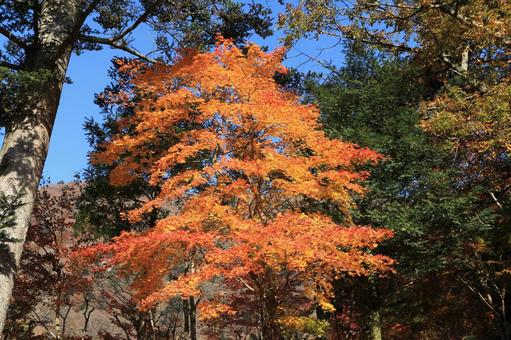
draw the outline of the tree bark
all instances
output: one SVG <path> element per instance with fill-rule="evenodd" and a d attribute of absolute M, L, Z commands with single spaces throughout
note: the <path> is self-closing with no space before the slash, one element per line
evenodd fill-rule
<path fill-rule="evenodd" d="M 14 277 L 21 255 L 33 208 L 35 196 L 47 154 L 52 128 L 54 121 L 63 81 L 48 84 L 48 89 L 35 104 L 32 113 L 6 129 L 3 146 L 0 152 L 0 192 L 9 197 L 19 197 L 21 204 L 15 208 L 15 225 L 7 230 L 8 235 L 17 241 L 2 244 L 0 250 L 1 265 L 0 270 L 0 329 L 3 329 L 6 314 L 13 286 Z"/>
<path fill-rule="evenodd" d="M 21 94 L 24 105 L 20 106 L 20 112 L 12 116 L 7 123 L 3 144 L 0 153 L 0 192 L 11 198 L 18 197 L 20 204 L 13 207 L 15 218 L 13 227 L 6 230 L 9 236 L 17 241 L 0 244 L 0 333 L 4 326 L 13 286 L 14 278 L 20 259 L 33 208 L 36 193 L 46 158 L 53 126 L 72 49 L 72 44 L 62 49 L 62 44 L 68 39 L 78 19 L 79 9 L 78 0 L 55 0 L 43 2 L 38 24 L 39 30 L 38 38 L 26 55 L 23 70 L 32 72 L 43 71 L 50 76 L 31 93 Z"/>
<path fill-rule="evenodd" d="M 189 320 L 190 322 L 189 311 L 189 306 L 187 298 L 182 300 L 183 305 L 183 309 L 184 325 L 184 331 L 187 335 L 188 334 L 190 329 L 190 325 Z"/>
<path fill-rule="evenodd" d="M 375 309 L 371 311 L 370 310 L 369 321 L 369 327 L 370 331 L 369 334 L 369 338 L 372 340 L 382 340 L 381 319 L 380 309 Z"/>
<path fill-rule="evenodd" d="M 189 301 L 190 303 L 189 307 L 190 327 L 190 339 L 193 340 L 197 340 L 197 335 L 196 316 L 196 306 L 195 301 L 193 297 L 189 297 Z"/>

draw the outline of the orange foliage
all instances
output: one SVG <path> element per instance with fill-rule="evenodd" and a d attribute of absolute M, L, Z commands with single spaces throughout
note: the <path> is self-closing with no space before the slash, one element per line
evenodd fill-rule
<path fill-rule="evenodd" d="M 84 250 L 82 256 L 105 255 L 109 265 L 117 265 L 138 276 L 133 287 L 145 308 L 174 296 L 192 296 L 201 298 L 198 308 L 203 319 L 242 313 L 243 306 L 231 304 L 240 293 L 255 301 L 267 299 L 269 291 L 276 292 L 274 314 L 308 315 L 309 311 L 288 301 L 308 301 L 309 305 L 328 305 L 332 281 L 343 274 L 362 275 L 389 270 L 392 259 L 370 253 L 380 241 L 391 236 L 391 231 L 352 225 L 348 210 L 353 207 L 352 195 L 364 193 L 360 182 L 367 177 L 367 172 L 355 170 L 361 165 L 378 162 L 382 155 L 352 144 L 326 138 L 318 121 L 319 110 L 313 105 L 302 105 L 294 95 L 282 91 L 272 78 L 276 72 L 286 72 L 281 63 L 284 50 L 278 50 L 268 54 L 253 45 L 242 51 L 228 41 L 221 41 L 212 53 L 184 52 L 173 66 L 157 65 L 136 74 L 133 81 L 138 100 L 134 115 L 123 123 L 131 132 L 118 134 L 94 158 L 96 162 L 116 164 L 110 180 L 115 184 L 126 185 L 139 176 L 146 176 L 152 184 L 162 188 L 158 197 L 128 215 L 131 220 L 139 220 L 156 207 L 178 206 L 180 211 L 159 220 L 153 229 L 140 233 L 124 233 L 112 242 Z M 329 217 L 318 212 L 321 201 L 335 206 L 344 217 L 344 226 L 337 224 Z"/>

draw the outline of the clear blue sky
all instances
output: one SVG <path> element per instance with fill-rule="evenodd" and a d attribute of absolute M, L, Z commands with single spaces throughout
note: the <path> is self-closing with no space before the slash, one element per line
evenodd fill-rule
<path fill-rule="evenodd" d="M 49 153 L 46 162 L 43 176 L 50 179 L 54 183 L 60 181 L 71 181 L 75 173 L 80 172 L 86 167 L 88 147 L 83 128 L 83 123 L 87 117 L 93 117 L 98 120 L 102 119 L 97 106 L 93 104 L 94 94 L 101 91 L 109 82 L 107 71 L 110 65 L 110 60 L 115 56 L 123 56 L 122 52 L 106 48 L 101 51 L 95 52 L 86 52 L 79 56 L 73 55 L 68 71 L 68 75 L 74 83 L 65 85 L 63 91 L 50 145 Z M 294 49 L 289 52 L 285 65 L 289 67 L 298 67 L 302 71 L 324 71 L 321 66 L 312 61 L 306 62 L 308 58 L 300 54 L 300 51 L 315 56 L 321 53 L 320 58 L 338 65 L 342 64 L 343 58 L 340 48 L 333 48 L 321 52 L 319 45 L 323 48 L 334 45 L 336 41 L 324 37 L 321 41 L 307 40 L 300 41 Z M 142 29 L 135 34 L 136 47 L 143 51 L 152 51 L 152 36 Z M 254 37 L 251 41 L 269 46 L 271 50 L 279 45 L 280 32 L 276 32 L 275 36 L 265 40 Z M 273 17 L 277 16 L 279 8 L 272 6 L 274 10 Z"/>

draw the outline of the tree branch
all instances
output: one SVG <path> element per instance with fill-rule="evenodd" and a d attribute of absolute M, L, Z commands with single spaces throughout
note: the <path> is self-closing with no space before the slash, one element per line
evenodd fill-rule
<path fill-rule="evenodd" d="M 139 58 L 150 63 L 157 63 L 157 61 L 147 55 L 145 55 L 134 48 L 127 45 L 125 41 L 117 41 L 112 38 L 105 38 L 88 35 L 81 35 L 80 40 L 87 42 L 105 45 L 107 45 L 117 49 L 122 50 Z"/>
<path fill-rule="evenodd" d="M 28 47 L 27 43 L 22 39 L 18 37 L 8 30 L 3 27 L 0 27 L 0 34 L 2 35 L 22 48 L 25 49 Z"/>
<path fill-rule="evenodd" d="M 133 31 L 141 24 L 146 21 L 149 16 L 153 11 L 155 9 L 164 1 L 161 0 L 157 1 L 148 9 L 141 15 L 139 17 L 132 25 L 117 35 L 111 38 L 114 42 L 117 41 L 121 40 Z"/>
<path fill-rule="evenodd" d="M 17 64 L 13 64 L 6 61 L 0 61 L 0 67 L 5 67 L 9 68 L 13 70 L 21 70 L 22 68 L 21 66 Z"/>
<path fill-rule="evenodd" d="M 153 5 L 144 11 L 133 24 L 118 34 L 110 38 L 104 38 L 110 40 L 113 42 L 121 41 L 122 40 L 128 35 L 136 29 L 141 24 L 146 21 L 153 11 L 159 7 L 163 2 L 163 0 L 161 0 L 154 2 Z"/>
<path fill-rule="evenodd" d="M 297 49 L 296 50 L 302 55 L 303 55 L 308 58 L 308 60 L 300 64 L 297 68 L 303 65 L 307 62 L 311 60 L 316 62 L 317 63 L 321 66 L 333 73 L 339 75 L 337 76 L 342 76 L 342 74 L 337 70 L 335 66 L 325 61 L 313 56 L 309 55 L 308 54 Z"/>
<path fill-rule="evenodd" d="M 490 30 L 483 24 L 463 15 L 455 8 L 449 6 L 442 2 L 438 2 L 427 5 L 428 8 L 433 9 L 437 9 L 464 24 L 468 26 L 488 32 L 495 37 L 502 39 L 502 42 L 506 45 L 511 45 L 511 39 L 504 37 L 498 32 L 493 32 Z"/>

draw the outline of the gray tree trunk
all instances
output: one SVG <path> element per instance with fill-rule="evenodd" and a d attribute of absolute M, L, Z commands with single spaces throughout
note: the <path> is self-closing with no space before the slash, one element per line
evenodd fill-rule
<path fill-rule="evenodd" d="M 2 147 L 0 151 L 0 192 L 9 197 L 19 197 L 21 204 L 14 207 L 15 225 L 5 231 L 17 241 L 0 244 L 0 333 L 3 329 L 12 292 L 14 278 L 20 259 L 33 208 L 35 196 L 38 187 L 47 153 L 52 130 L 73 45 L 64 46 L 79 18 L 79 0 L 49 0 L 43 2 L 38 24 L 39 32 L 37 41 L 27 53 L 24 67 L 24 71 L 43 71 L 50 72 L 50 76 L 31 93 L 23 94 L 24 102 L 21 111 L 8 122 Z"/>

